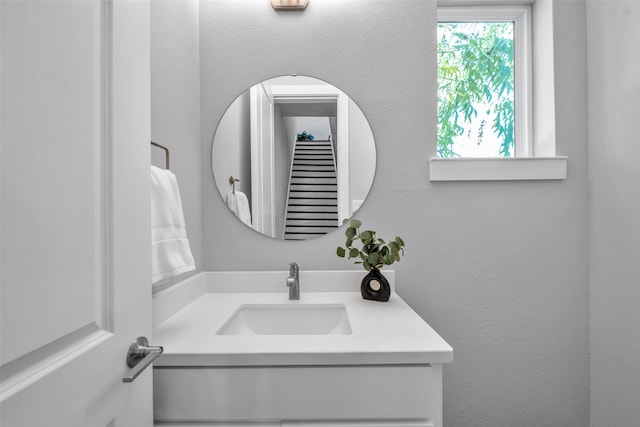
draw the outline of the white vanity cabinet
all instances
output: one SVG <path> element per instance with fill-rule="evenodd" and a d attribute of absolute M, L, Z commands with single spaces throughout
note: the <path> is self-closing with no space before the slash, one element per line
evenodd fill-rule
<path fill-rule="evenodd" d="M 157 326 L 154 333 L 154 342 L 164 346 L 164 355 L 154 364 L 154 416 L 158 427 L 181 427 L 186 425 L 249 427 L 269 426 L 304 427 L 442 427 L 442 365 L 452 361 L 452 348 L 394 292 L 387 303 L 364 301 L 357 292 L 305 292 L 299 301 L 288 301 L 285 292 L 252 293 L 213 292 L 204 294 Z M 219 333 L 241 307 L 260 305 L 275 307 L 316 307 L 324 305 L 345 306 L 350 327 L 337 334 L 232 335 Z"/>

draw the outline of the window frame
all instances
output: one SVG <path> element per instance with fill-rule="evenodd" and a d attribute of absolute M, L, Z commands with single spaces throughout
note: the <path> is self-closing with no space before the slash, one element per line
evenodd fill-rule
<path fill-rule="evenodd" d="M 514 157 L 529 157 L 533 154 L 532 143 L 533 136 L 532 127 L 532 85 L 531 10 L 529 5 L 515 5 L 511 6 L 452 6 L 438 7 L 438 23 L 471 23 L 494 22 L 513 22 L 514 50 L 514 152 Z"/>
<path fill-rule="evenodd" d="M 513 157 L 464 157 L 452 158 L 430 157 L 430 181 L 485 181 L 508 180 L 566 180 L 568 157 L 556 155 L 554 66 L 553 61 L 553 6 L 550 0 L 481 0 L 472 3 L 468 0 L 438 0 L 437 22 L 480 22 L 484 21 L 495 22 L 498 11 L 524 10 L 521 25 L 514 28 L 514 51 L 515 84 L 525 82 L 525 89 L 514 88 L 514 100 L 515 114 L 521 117 L 519 122 L 517 117 Z M 526 64 L 517 66 L 518 59 L 526 59 Z M 525 52 L 522 58 L 517 55 L 518 49 Z M 523 72 L 518 78 L 518 70 Z"/>

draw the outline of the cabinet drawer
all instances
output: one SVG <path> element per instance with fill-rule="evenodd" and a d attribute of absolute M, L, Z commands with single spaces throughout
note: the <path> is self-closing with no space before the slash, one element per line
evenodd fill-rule
<path fill-rule="evenodd" d="M 155 420 L 165 422 L 198 421 L 218 421 L 341 420 L 414 420 L 439 419 L 441 408 L 441 366 L 421 365 L 364 365 L 360 366 L 276 367 L 200 367 L 196 368 L 166 367 L 154 368 L 154 392 Z M 360 427 L 358 424 L 333 424 Z M 296 425 L 291 423 L 285 425 L 289 427 Z"/>

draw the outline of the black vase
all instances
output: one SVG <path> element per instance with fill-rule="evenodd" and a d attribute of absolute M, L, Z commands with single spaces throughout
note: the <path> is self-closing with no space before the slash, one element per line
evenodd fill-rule
<path fill-rule="evenodd" d="M 385 302 L 389 300 L 391 292 L 389 283 L 387 280 L 378 269 L 372 269 L 363 279 L 361 283 L 361 293 L 363 298 L 367 300 L 371 300 Z"/>

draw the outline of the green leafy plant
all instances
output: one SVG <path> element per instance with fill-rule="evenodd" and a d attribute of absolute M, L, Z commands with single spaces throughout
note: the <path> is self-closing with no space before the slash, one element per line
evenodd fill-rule
<path fill-rule="evenodd" d="M 362 264 L 365 270 L 379 269 L 386 265 L 390 265 L 397 261 L 398 263 L 404 253 L 405 244 L 401 237 L 396 236 L 394 240 L 387 243 L 383 239 L 376 237 L 376 232 L 372 230 L 368 230 L 360 231 L 362 223 L 355 219 L 350 222 L 350 226 L 346 229 L 345 234 L 347 238 L 345 242 L 345 248 L 339 246 L 336 252 L 338 256 L 343 258 L 348 255 L 348 259 L 357 259 L 354 264 Z M 354 244 L 360 246 L 355 248 Z"/>
<path fill-rule="evenodd" d="M 306 130 L 305 129 L 302 133 L 298 133 L 297 136 L 297 140 L 300 141 L 312 141 L 316 138 L 311 134 L 306 132 Z"/>

